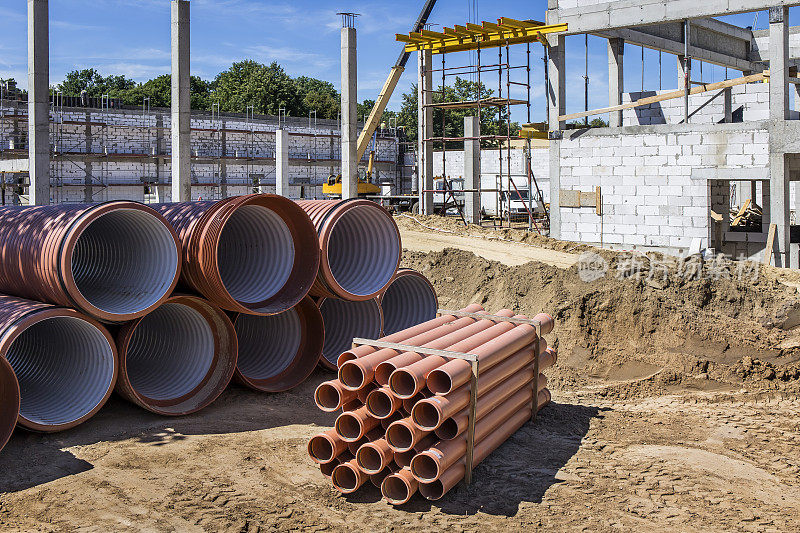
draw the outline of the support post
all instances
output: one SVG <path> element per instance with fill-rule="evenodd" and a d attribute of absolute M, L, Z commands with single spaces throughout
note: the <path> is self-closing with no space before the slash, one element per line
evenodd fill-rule
<path fill-rule="evenodd" d="M 549 115 L 550 143 L 549 157 L 550 173 L 550 238 L 561 238 L 560 197 L 560 172 L 561 168 L 560 145 L 566 122 L 559 122 L 559 117 L 565 113 L 565 37 L 561 35 L 548 35 L 548 74 L 547 95 Z"/>
<path fill-rule="evenodd" d="M 733 122 L 732 111 L 732 89 L 733 88 L 729 87 L 724 90 L 724 113 L 725 115 L 724 120 L 727 124 Z"/>
<path fill-rule="evenodd" d="M 341 100 L 342 120 L 341 143 L 342 162 L 341 169 L 342 199 L 356 198 L 358 194 L 357 127 L 357 62 L 356 31 L 355 27 L 344 27 L 341 31 Z"/>
<path fill-rule="evenodd" d="M 280 196 L 289 197 L 289 139 L 288 130 L 280 129 L 276 131 L 276 194 Z"/>
<path fill-rule="evenodd" d="M 481 216 L 481 195 L 480 191 L 481 185 L 480 180 L 481 168 L 480 125 L 478 117 L 474 116 L 466 116 L 464 120 L 464 169 L 464 189 L 475 192 L 465 192 L 465 217 L 467 222 L 473 224 L 479 224 Z"/>
<path fill-rule="evenodd" d="M 49 110 L 50 101 L 49 84 L 49 0 L 28 0 L 28 97 L 29 131 L 28 147 L 29 155 L 29 205 L 48 205 L 50 201 L 50 163 Z"/>
<path fill-rule="evenodd" d="M 418 84 L 418 186 L 420 197 L 420 212 L 427 215 L 434 213 L 434 193 L 422 191 L 430 191 L 434 188 L 433 171 L 433 146 L 431 142 L 425 142 L 424 139 L 433 137 L 433 109 L 429 106 L 432 102 L 432 54 L 430 50 L 418 51 L 418 65 L 419 69 Z"/>
<path fill-rule="evenodd" d="M 190 89 L 190 2 L 186 0 L 171 0 L 171 144 L 172 148 L 171 185 L 173 202 L 182 202 L 191 201 L 191 112 Z"/>
<path fill-rule="evenodd" d="M 776 7 L 769 10 L 770 95 L 770 139 L 779 139 L 784 137 L 785 122 L 789 113 L 788 73 L 789 45 L 788 7 Z M 782 142 L 770 142 L 770 222 L 776 224 L 776 234 L 773 250 L 765 250 L 766 254 L 775 253 L 775 266 L 786 267 L 797 267 L 797 246 L 790 246 L 790 179 L 786 155 Z"/>
<path fill-rule="evenodd" d="M 609 107 L 617 106 L 622 104 L 622 97 L 624 89 L 623 77 L 624 69 L 623 61 L 624 47 L 624 40 L 616 38 L 608 39 L 608 56 L 609 78 Z M 623 111 L 609 113 L 609 127 L 621 127 L 623 124 Z"/>

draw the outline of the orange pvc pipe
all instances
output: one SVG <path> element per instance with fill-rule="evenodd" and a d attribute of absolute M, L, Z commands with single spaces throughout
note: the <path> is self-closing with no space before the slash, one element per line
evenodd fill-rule
<path fill-rule="evenodd" d="M 535 327 L 527 325 L 519 325 L 505 333 L 490 343 L 470 352 L 479 357 L 479 363 L 481 371 L 485 371 L 504 360 L 510 352 L 508 350 L 516 351 L 522 347 L 531 344 L 537 340 Z M 469 382 L 472 374 L 470 362 L 459 359 L 452 359 L 432 371 L 427 378 L 427 387 L 433 392 L 439 394 L 446 394 Z M 545 351 L 547 347 L 545 339 L 538 339 L 541 353 Z"/>
<path fill-rule="evenodd" d="M 546 351 L 541 354 L 539 362 L 539 367 L 540 371 L 545 370 L 554 366 L 557 361 L 557 351 L 554 347 L 549 347 Z"/>
<path fill-rule="evenodd" d="M 434 369 L 447 363 L 448 359 L 438 356 L 425 356 L 422 360 L 405 367 L 399 368 L 392 373 L 389 379 L 389 386 L 394 393 L 402 398 L 411 398 L 425 387 L 427 375 Z M 483 326 L 482 330 L 454 344 L 449 343 L 438 348 L 454 352 L 469 353 L 486 345 L 492 350 L 498 347 L 493 341 L 514 328 L 513 324 L 505 322 L 495 323 L 488 320 L 482 320 L 474 324 Z M 503 309 L 495 315 L 509 317 L 513 316 L 513 311 Z"/>
<path fill-rule="evenodd" d="M 355 459 L 352 459 L 337 466 L 332 472 L 331 479 L 332 483 L 336 489 L 345 494 L 353 493 L 365 483 L 368 481 L 370 476 L 359 469 Z"/>
<path fill-rule="evenodd" d="M 392 463 L 384 469 L 384 470 L 377 474 L 370 475 L 370 481 L 376 488 L 380 489 L 383 481 L 387 476 L 391 474 L 400 470 L 400 467 Z"/>
<path fill-rule="evenodd" d="M 442 396 L 437 395 L 417 402 L 412 411 L 411 416 L 413 422 L 419 429 L 431 431 L 439 427 L 444 420 L 456 414 L 469 405 L 471 395 L 469 385 L 464 385 L 452 393 Z M 508 387 L 508 380 L 520 375 L 527 379 L 533 379 L 533 351 L 530 347 L 526 347 L 508 358 L 507 360 L 479 376 L 477 386 L 478 403 L 480 403 L 483 396 L 502 384 Z"/>
<path fill-rule="evenodd" d="M 397 350 L 385 348 L 359 358 L 343 362 L 339 369 L 339 378 L 345 387 L 351 390 L 356 390 L 373 380 L 376 367 L 381 363 L 396 357 L 402 353 Z M 446 323 L 438 327 L 405 340 L 404 343 L 415 346 L 435 348 L 442 344 L 441 339 L 451 339 L 450 335 L 458 336 L 459 331 L 477 322 L 475 318 L 460 318 L 454 321 Z M 478 312 L 483 310 L 478 304 L 463 309 L 468 312 Z"/>
<path fill-rule="evenodd" d="M 326 412 L 333 412 L 356 399 L 356 392 L 352 391 L 346 390 L 338 379 L 334 379 L 322 383 L 315 389 L 314 397 L 316 405 L 322 410 Z"/>
<path fill-rule="evenodd" d="M 393 423 L 397 421 L 402 419 L 403 417 L 408 415 L 403 415 L 399 410 L 387 418 L 380 419 L 380 424 L 384 431 Z"/>
<path fill-rule="evenodd" d="M 552 332 L 555 324 L 554 319 L 552 316 L 546 313 L 540 313 L 533 317 L 533 321 L 540 321 L 541 335 L 546 335 Z"/>
<path fill-rule="evenodd" d="M 519 390 L 506 387 L 504 382 L 501 386 L 495 387 L 492 391 L 481 397 L 478 403 L 476 413 L 476 421 L 480 420 L 495 409 L 503 402 Z M 434 432 L 440 440 L 452 440 L 467 431 L 469 418 L 469 406 L 455 415 L 443 421 L 441 425 Z M 537 392 L 547 387 L 547 379 L 545 375 L 540 373 L 537 382 Z M 522 388 L 529 387 L 531 382 L 529 381 Z"/>
<path fill-rule="evenodd" d="M 412 398 L 402 400 L 402 409 L 407 415 L 411 414 L 414 406 L 420 401 L 427 398 L 429 398 L 434 395 L 427 390 L 423 390 Z"/>
<path fill-rule="evenodd" d="M 359 448 L 356 454 L 357 463 L 364 472 L 371 475 L 379 473 L 387 467 L 393 460 L 394 452 L 389 446 L 385 438 L 380 438 L 376 440 L 365 444 Z"/>
<path fill-rule="evenodd" d="M 371 430 L 363 437 L 357 441 L 348 443 L 348 448 L 349 452 L 354 456 L 352 457 L 357 457 L 357 453 L 360 448 L 364 445 L 368 443 L 378 439 L 382 437 L 385 431 L 380 427 L 376 427 Z"/>
<path fill-rule="evenodd" d="M 428 449 L 439 441 L 434 434 L 432 433 L 421 440 L 410 450 L 403 452 L 394 452 L 394 463 L 400 467 L 406 467 L 410 466 L 411 462 L 416 455 Z"/>
<path fill-rule="evenodd" d="M 516 413 L 482 441 L 475 446 L 473 457 L 473 467 L 475 467 L 493 451 L 503 443 L 530 419 L 530 407 Z M 420 483 L 418 489 L 423 496 L 430 500 L 438 500 L 463 479 L 466 471 L 466 459 L 462 458 L 444 472 L 436 481 Z"/>
<path fill-rule="evenodd" d="M 403 401 L 392 393 L 388 387 L 381 387 L 370 392 L 367 397 L 366 406 L 370 414 L 376 418 L 383 420 L 389 417 L 396 412 L 402 407 Z"/>
<path fill-rule="evenodd" d="M 356 410 L 344 412 L 337 417 L 334 426 L 339 436 L 346 442 L 356 442 L 367 434 L 371 430 L 379 425 L 379 420 L 371 416 L 366 407 L 362 407 Z"/>
<path fill-rule="evenodd" d="M 368 383 L 363 387 L 356 391 L 356 397 L 361 404 L 365 404 L 367 400 L 368 396 L 373 390 L 377 389 L 377 385 L 373 383 Z"/>
<path fill-rule="evenodd" d="M 455 321 L 459 318 L 451 315 L 444 315 L 390 335 L 380 339 L 386 342 L 401 343 L 411 338 L 425 333 L 441 326 L 447 323 Z M 341 354 L 336 362 L 340 368 L 344 362 L 364 357 L 378 351 L 378 349 L 370 346 L 358 346 Z M 485 310 L 479 304 L 472 304 L 460 310 L 473 313 Z"/>
<path fill-rule="evenodd" d="M 323 475 L 330 478 L 334 470 L 337 466 L 352 459 L 353 458 L 349 451 L 346 450 L 331 462 L 319 464 L 320 469 Z"/>
<path fill-rule="evenodd" d="M 418 482 L 413 476 L 409 468 L 403 468 L 403 469 L 386 477 L 381 485 L 381 491 L 385 499 L 392 505 L 401 505 L 409 501 L 418 488 Z"/>
<path fill-rule="evenodd" d="M 308 452 L 313 461 L 319 463 L 327 463 L 334 460 L 343 452 L 348 449 L 348 443 L 341 439 L 334 429 L 319 434 L 311 438 L 308 443 Z"/>
<path fill-rule="evenodd" d="M 390 447 L 396 452 L 402 452 L 409 451 L 425 437 L 432 432 L 430 431 L 421 430 L 413 424 L 410 417 L 406 417 L 390 425 L 386 432 L 386 439 Z"/>

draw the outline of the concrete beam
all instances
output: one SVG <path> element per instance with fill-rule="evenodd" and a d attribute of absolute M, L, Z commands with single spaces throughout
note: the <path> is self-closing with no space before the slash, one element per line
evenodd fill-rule
<path fill-rule="evenodd" d="M 560 179 L 561 161 L 560 152 L 562 132 L 565 128 L 565 122 L 559 122 L 558 117 L 564 114 L 566 106 L 565 80 L 565 35 L 548 35 L 549 52 L 548 57 L 548 76 L 546 92 L 548 103 L 550 138 L 549 162 L 550 190 L 550 237 L 558 239 L 561 235 L 561 227 L 560 194 L 561 184 Z"/>
<path fill-rule="evenodd" d="M 754 30 L 749 59 L 753 62 L 761 62 L 765 64 L 769 62 L 769 30 Z M 795 60 L 795 64 L 800 56 L 800 26 L 793 26 L 789 28 L 789 56 L 790 60 Z"/>
<path fill-rule="evenodd" d="M 276 194 L 280 196 L 289 197 L 289 135 L 287 130 L 280 129 L 276 131 L 276 162 L 275 166 L 276 172 Z"/>
<path fill-rule="evenodd" d="M 432 95 L 433 84 L 431 71 L 433 63 L 432 54 L 430 50 L 418 52 L 418 154 L 417 169 L 420 212 L 424 214 L 433 214 L 434 206 L 433 193 L 424 193 L 425 190 L 431 191 L 434 185 L 433 174 L 433 146 L 431 142 L 424 142 L 424 139 L 433 137 L 433 108 L 427 106 L 432 102 Z"/>
<path fill-rule="evenodd" d="M 682 35 L 680 39 L 649 31 L 654 28 L 662 28 L 662 26 L 646 26 L 640 28 L 611 30 L 592 33 L 598 36 L 610 39 L 622 39 L 628 43 L 651 49 L 678 55 L 683 55 L 685 50 Z M 701 46 L 697 46 L 698 41 L 692 40 L 697 37 L 693 20 L 691 28 L 692 33 L 689 50 L 692 57 L 705 62 L 742 71 L 750 71 L 757 72 L 763 70 L 763 66 L 756 65 L 749 58 L 749 41 L 747 48 L 743 53 L 743 57 L 738 57 L 727 53 L 709 50 Z"/>
<path fill-rule="evenodd" d="M 342 165 L 341 169 L 342 199 L 356 198 L 358 194 L 357 123 L 357 40 L 356 28 L 346 27 L 341 29 L 341 112 L 342 120 L 341 143 Z"/>
<path fill-rule="evenodd" d="M 29 200 L 30 205 L 48 205 L 50 201 L 50 165 L 49 110 L 50 103 L 49 80 L 49 0 L 28 0 L 28 85 L 29 139 L 29 175 L 30 179 Z"/>
<path fill-rule="evenodd" d="M 477 116 L 466 116 L 464 120 L 464 143 L 464 189 L 476 191 L 465 193 L 465 206 L 464 215 L 468 223 L 480 224 L 481 201 L 480 186 L 481 163 L 480 134 L 480 123 Z"/>
<path fill-rule="evenodd" d="M 622 97 L 624 90 L 624 64 L 623 60 L 624 44 L 624 40 L 620 39 L 608 39 L 608 46 L 609 90 L 609 107 L 617 106 L 622 104 Z M 621 110 L 618 112 L 613 112 L 609 114 L 609 127 L 620 127 L 623 123 L 623 114 Z"/>
<path fill-rule="evenodd" d="M 190 88 L 190 4 L 188 0 L 171 0 L 171 118 L 172 168 L 171 186 L 173 202 L 191 201 L 191 111 Z"/>
<path fill-rule="evenodd" d="M 604 30 L 681 21 L 687 19 L 707 18 L 767 9 L 777 6 L 786 7 L 800 5 L 800 0 L 619 0 L 615 0 L 573 7 L 547 9 L 547 24 L 567 23 L 569 28 L 566 34 L 592 33 Z"/>

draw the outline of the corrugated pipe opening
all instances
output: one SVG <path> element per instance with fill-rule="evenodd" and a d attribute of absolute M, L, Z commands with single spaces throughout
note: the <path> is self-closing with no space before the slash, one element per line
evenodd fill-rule
<path fill-rule="evenodd" d="M 106 313 L 117 314 L 138 314 L 157 304 L 173 287 L 178 269 L 178 251 L 174 234 L 163 221 L 150 212 L 141 209 L 121 208 L 108 211 L 90 221 L 80 234 L 73 249 L 71 259 L 71 271 L 78 291 L 91 305 Z"/>
<path fill-rule="evenodd" d="M 336 222 L 331 234 L 327 250 L 329 268 L 336 282 L 347 292 L 356 296 L 366 296 L 378 293 L 389 283 L 396 271 L 401 250 L 399 235 L 392 219 L 377 206 L 373 207 L 357 206 L 344 212 Z"/>
<path fill-rule="evenodd" d="M 262 302 L 272 297 L 282 289 L 288 280 L 293 269 L 295 260 L 295 248 L 291 232 L 287 224 L 275 211 L 259 205 L 243 205 L 234 211 L 226 222 L 221 234 L 217 251 L 217 260 L 220 275 L 225 288 L 234 299 L 245 304 L 252 304 Z"/>
<path fill-rule="evenodd" d="M 213 402 L 230 382 L 236 365 L 237 347 L 233 325 L 223 312 L 200 298 L 185 296 L 175 296 L 141 319 L 121 330 L 120 354 L 124 359 L 120 374 L 120 392 L 131 400 L 148 410 L 165 415 L 182 415 L 197 411 Z"/>
<path fill-rule="evenodd" d="M 63 316 L 48 316 L 26 327 L 9 346 L 6 355 L 19 381 L 21 401 L 20 412 L 20 424 L 30 429 L 49 432 L 66 429 L 86 420 L 105 403 L 113 387 L 116 376 L 116 355 L 108 334 L 97 325 L 67 310 L 60 310 L 55 312 L 71 313 Z"/>
<path fill-rule="evenodd" d="M 380 335 L 382 328 L 382 316 L 379 304 L 376 299 L 357 302 L 347 301 L 331 298 L 324 298 L 320 300 L 319 307 L 325 326 L 325 337 L 322 361 L 323 365 L 331 369 L 335 369 L 339 355 L 352 347 L 352 338 L 360 338 L 377 339 Z"/>
<path fill-rule="evenodd" d="M 300 384 L 308 378 L 318 364 L 324 343 L 324 329 L 322 315 L 312 299 L 306 298 L 295 307 L 285 312 L 270 316 L 263 316 L 239 314 L 233 319 L 238 339 L 239 351 L 236 376 L 239 381 L 254 389 L 267 392 L 279 392 L 288 390 Z"/>
<path fill-rule="evenodd" d="M 430 283 L 424 276 L 411 270 L 403 269 L 398 272 L 395 278 L 383 294 L 380 300 L 384 315 L 384 335 L 390 335 L 413 326 L 435 318 L 438 307 L 438 302 L 436 294 Z"/>
<path fill-rule="evenodd" d="M 18 382 L 13 369 L 6 359 L 0 356 L 0 451 L 3 448 L 9 439 L 17 422 L 20 405 L 20 394 Z"/>

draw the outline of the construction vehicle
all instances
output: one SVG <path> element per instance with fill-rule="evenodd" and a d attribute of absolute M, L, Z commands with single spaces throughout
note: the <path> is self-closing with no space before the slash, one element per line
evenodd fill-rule
<path fill-rule="evenodd" d="M 370 152 L 368 167 L 364 178 L 358 177 L 357 193 L 358 197 L 363 197 L 379 195 L 381 191 L 380 187 L 372 182 L 372 178 L 375 158 L 375 149 Z M 323 194 L 327 197 L 333 199 L 338 199 L 342 197 L 342 174 L 334 175 L 332 174 L 322 188 Z"/>

